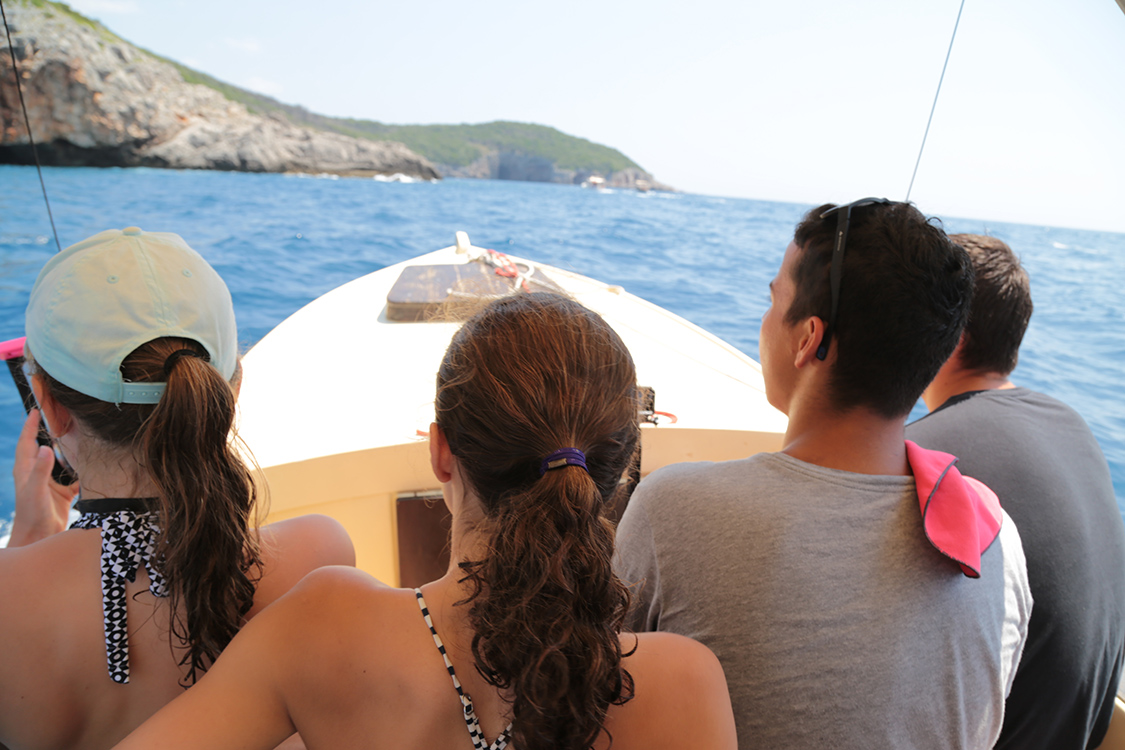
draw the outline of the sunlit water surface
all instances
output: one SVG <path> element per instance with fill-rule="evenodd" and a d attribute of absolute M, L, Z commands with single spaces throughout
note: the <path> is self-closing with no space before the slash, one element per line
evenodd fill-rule
<path fill-rule="evenodd" d="M 349 280 L 407 258 L 452 244 L 455 230 L 466 230 L 475 244 L 519 255 L 617 284 L 704 327 L 757 359 L 759 318 L 768 305 L 767 287 L 797 221 L 809 206 L 680 194 L 597 191 L 550 184 L 460 180 L 407 184 L 294 176 L 136 169 L 48 169 L 44 172 L 60 237 L 64 247 L 104 229 L 136 225 L 148 230 L 178 232 L 213 264 L 231 287 L 243 346 L 248 348 L 278 323 L 317 296 Z M 1032 278 L 1035 311 L 1013 380 L 1055 396 L 1076 408 L 1090 424 L 1109 461 L 1120 506 L 1125 495 L 1125 401 L 1120 396 L 1125 359 L 1125 235 L 942 217 L 947 231 L 990 233 L 1008 242 L 1020 254 Z M 0 341 L 23 335 L 23 313 L 36 273 L 55 249 L 34 168 L 0 166 Z M 9 519 L 13 511 L 12 456 L 23 415 L 14 386 L 0 385 L 0 519 Z M 323 369 L 328 394 L 333 379 L 353 380 L 357 375 L 333 371 L 331 351 L 319 351 L 314 343 L 293 357 L 305 366 Z M 363 321 L 341 321 L 341 325 L 363 326 Z"/>

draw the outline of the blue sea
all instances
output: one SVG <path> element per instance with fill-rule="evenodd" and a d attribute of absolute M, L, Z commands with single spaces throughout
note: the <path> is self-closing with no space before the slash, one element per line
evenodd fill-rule
<path fill-rule="evenodd" d="M 465 230 L 476 245 L 515 254 L 615 283 L 702 326 L 757 359 L 759 319 L 768 304 L 767 288 L 805 205 L 681 194 L 598 191 L 551 184 L 461 180 L 409 183 L 321 177 L 139 169 L 48 168 L 43 171 L 63 247 L 105 229 L 129 226 L 179 233 L 217 268 L 232 290 L 243 346 L 247 349 L 282 320 L 319 295 L 362 274 L 453 243 L 455 230 Z M 1120 506 L 1125 498 L 1125 401 L 1121 394 L 1125 357 L 1125 234 L 990 222 L 942 216 L 947 231 L 989 233 L 1007 241 L 1021 256 L 1032 278 L 1035 311 L 1013 380 L 1068 402 L 1088 420 L 1109 461 Z M 56 249 L 34 168 L 0 166 L 0 341 L 22 336 L 24 305 L 38 271 Z M 0 525 L 13 513 L 12 454 L 24 415 L 14 386 L 0 381 Z M 295 355 L 295 365 L 321 368 L 328 387 L 334 377 L 356 377 L 332 370 L 332 352 L 313 347 Z"/>

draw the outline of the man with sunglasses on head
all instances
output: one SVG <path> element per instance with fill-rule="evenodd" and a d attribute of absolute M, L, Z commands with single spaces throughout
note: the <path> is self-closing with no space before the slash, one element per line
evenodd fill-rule
<path fill-rule="evenodd" d="M 635 601 L 626 622 L 635 630 L 677 632 L 709 645 L 724 665 L 742 748 L 990 748 L 1000 733 L 1004 702 L 1023 648 L 1031 606 L 1020 536 L 987 487 L 958 473 L 953 456 L 924 450 L 904 441 L 904 419 L 956 344 L 968 315 L 973 273 L 967 254 L 911 205 L 866 198 L 845 206 L 824 205 L 809 212 L 798 226 L 771 287 L 771 306 L 762 319 L 759 348 L 767 398 L 790 418 L 781 451 L 729 462 L 680 464 L 657 471 L 639 484 L 619 526 L 616 564 L 621 577 L 634 585 Z"/>
<path fill-rule="evenodd" d="M 1019 349 L 1033 310 L 1028 275 L 1008 245 L 995 237 L 958 234 L 950 238 L 969 252 L 976 276 L 969 320 L 956 348 L 922 396 L 932 413 L 907 427 L 906 436 L 924 446 L 960 456 L 959 469 L 989 484 L 1018 525 L 1026 552 L 1029 580 L 1035 601 L 1027 645 L 1006 704 L 1003 729 L 996 748 L 1078 750 L 1099 747 L 1109 725 L 1125 652 L 1125 532 L 1106 461 L 1091 431 L 1078 413 L 1052 397 L 1014 385 L 1009 378 L 1018 361 Z"/>

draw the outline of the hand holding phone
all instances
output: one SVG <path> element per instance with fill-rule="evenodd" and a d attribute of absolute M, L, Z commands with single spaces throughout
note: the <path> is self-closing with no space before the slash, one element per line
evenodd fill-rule
<path fill-rule="evenodd" d="M 9 546 L 14 547 L 25 545 L 65 530 L 70 507 L 78 492 L 78 483 L 62 485 L 51 476 L 55 463 L 55 456 L 50 447 L 41 445 L 37 442 L 40 420 L 39 410 L 33 409 L 28 415 L 18 440 L 13 471 L 16 509 Z"/>
<path fill-rule="evenodd" d="M 0 342 L 0 359 L 4 360 L 20 395 L 26 412 L 39 408 L 29 381 L 28 364 L 24 356 L 25 338 L 21 338 Z M 54 447 L 49 428 L 41 414 L 37 440 L 40 445 L 48 446 L 55 450 L 56 461 L 51 473 L 55 481 L 62 485 L 70 485 L 76 481 L 76 474 L 67 462 L 64 456 Z"/>

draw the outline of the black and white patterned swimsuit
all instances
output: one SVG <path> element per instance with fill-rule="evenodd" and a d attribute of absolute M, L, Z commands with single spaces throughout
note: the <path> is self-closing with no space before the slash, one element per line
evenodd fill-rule
<path fill-rule="evenodd" d="M 420 589 L 415 587 L 414 591 L 425 622 L 429 628 L 436 646 L 441 654 L 448 672 L 452 679 L 455 688 L 460 698 L 463 708 L 463 713 L 475 750 L 503 750 L 507 747 L 511 730 L 511 724 L 502 732 L 491 745 L 487 744 L 474 709 L 471 697 L 463 690 L 442 642 L 434 627 L 430 614 Z"/>
<path fill-rule="evenodd" d="M 155 514 L 148 510 L 153 501 L 145 498 L 100 498 L 80 501 L 74 506 L 82 516 L 71 525 L 70 529 L 100 529 L 102 538 L 101 553 L 101 579 L 105 638 L 109 676 L 115 683 L 129 683 L 129 656 L 126 597 L 126 582 L 135 582 L 137 570 L 142 564 L 150 577 L 149 591 L 156 597 L 167 597 L 165 579 L 154 563 L 154 548 L 158 529 L 155 524 Z"/>

